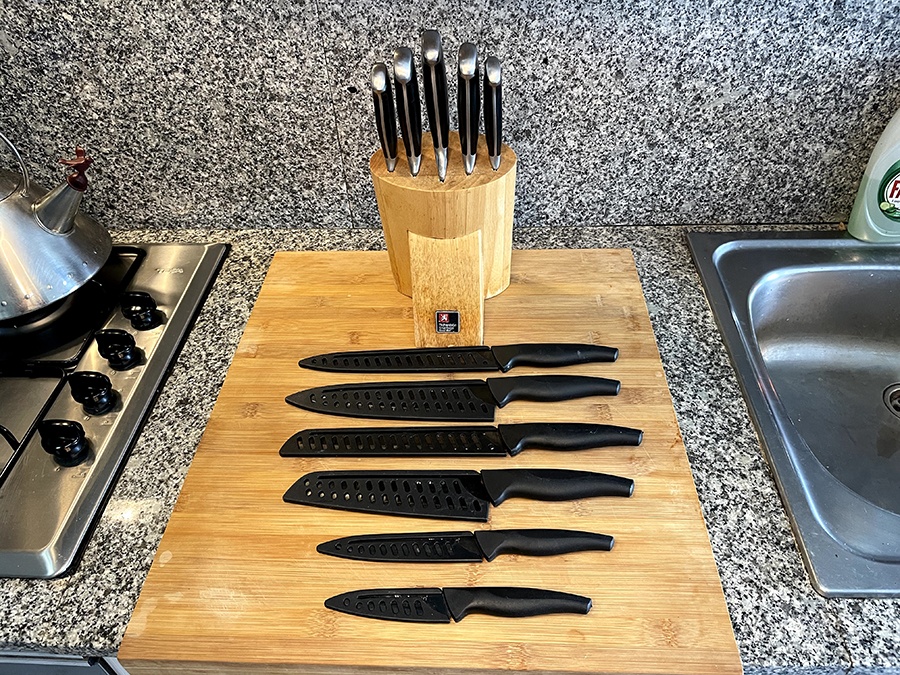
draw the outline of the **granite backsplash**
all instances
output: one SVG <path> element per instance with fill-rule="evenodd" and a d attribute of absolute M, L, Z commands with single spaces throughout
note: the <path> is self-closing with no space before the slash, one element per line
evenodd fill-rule
<path fill-rule="evenodd" d="M 504 61 L 505 139 L 520 156 L 516 217 L 519 227 L 614 224 L 836 222 L 846 218 L 867 158 L 887 120 L 900 105 L 900 2 L 787 0 L 779 2 L 641 0 L 633 1 L 516 0 L 391 3 L 380 0 L 248 0 L 243 2 L 0 0 L 0 130 L 17 142 L 35 176 L 47 187 L 62 178 L 56 159 L 79 142 L 96 158 L 86 210 L 112 229 L 140 227 L 378 227 L 367 161 L 377 144 L 367 83 L 370 67 L 400 45 L 415 46 L 424 27 L 442 30 L 447 58 L 454 62 L 459 43 L 469 39 Z"/>

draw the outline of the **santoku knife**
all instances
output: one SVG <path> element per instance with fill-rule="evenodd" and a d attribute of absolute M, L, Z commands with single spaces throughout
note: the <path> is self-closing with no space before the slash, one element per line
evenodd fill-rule
<path fill-rule="evenodd" d="M 285 442 L 280 451 L 281 456 L 289 457 L 392 456 L 517 456 L 523 449 L 540 448 L 550 450 L 580 450 L 611 446 L 636 446 L 641 444 L 643 431 L 619 426 L 582 423 L 538 423 L 501 424 L 496 427 L 486 426 L 310 429 L 299 431 Z"/>
<path fill-rule="evenodd" d="M 502 617 L 523 617 L 559 613 L 587 614 L 590 610 L 592 602 L 590 598 L 557 591 L 519 587 L 469 587 L 449 588 L 433 588 L 373 589 L 353 591 L 329 598 L 325 602 L 326 608 L 361 617 L 410 622 L 433 623 L 450 623 L 452 619 L 458 622 L 469 614 L 478 613 Z"/>
<path fill-rule="evenodd" d="M 498 555 L 513 554 L 532 556 L 549 556 L 588 551 L 610 551 L 615 543 L 613 537 L 604 534 L 560 529 L 512 529 L 508 530 L 482 530 L 478 531 L 380 534 L 352 536 L 332 540 L 316 546 L 319 553 L 347 559 L 377 562 L 471 562 L 493 561 Z"/>
<path fill-rule="evenodd" d="M 397 102 L 397 113 L 411 175 L 416 177 L 419 172 L 421 163 L 421 138 L 422 134 L 421 113 L 418 85 L 412 51 L 407 47 L 396 48 L 393 54 L 393 68 Z"/>
<path fill-rule="evenodd" d="M 516 497 L 544 501 L 561 501 L 595 497 L 630 497 L 634 487 L 634 480 L 608 474 L 562 469 L 502 469 L 477 471 L 457 470 L 433 471 L 336 471 L 314 472 L 304 475 L 289 488 L 283 497 L 285 502 L 351 511 L 430 518 L 487 522 L 490 505 L 498 506 L 507 499 Z"/>
<path fill-rule="evenodd" d="M 461 45 L 458 52 L 458 83 L 457 98 L 459 133 L 465 171 L 468 176 L 473 172 L 476 163 L 479 132 L 479 118 L 481 105 L 478 54 L 476 45 L 470 42 L 466 42 Z"/>
<path fill-rule="evenodd" d="M 376 124 L 387 170 L 393 172 L 397 162 L 397 134 L 395 122 L 395 109 L 387 66 L 383 63 L 378 63 L 372 68 L 371 82 L 375 112 Z"/>
<path fill-rule="evenodd" d="M 484 77 L 484 119 L 486 143 L 492 167 L 495 172 L 499 169 L 501 160 L 502 140 L 502 82 L 501 63 L 496 57 L 490 56 L 485 60 Z"/>
<path fill-rule="evenodd" d="M 448 159 L 449 109 L 447 87 L 446 70 L 440 35 L 437 30 L 426 30 L 422 37 L 422 51 L 423 79 L 427 114 L 432 137 L 439 179 L 442 183 L 446 177 Z"/>
<path fill-rule="evenodd" d="M 618 349 L 590 344 L 572 343 L 523 343 L 489 347 L 485 346 L 440 348 L 424 348 L 336 352 L 318 355 L 302 359 L 299 366 L 316 370 L 338 372 L 458 372 L 498 370 L 505 372 L 516 366 L 551 367 L 568 366 L 596 362 L 614 362 L 618 356 Z"/>
<path fill-rule="evenodd" d="M 302 390 L 285 398 L 288 403 L 307 410 L 343 416 L 385 419 L 410 419 L 430 421 L 493 421 L 495 409 L 515 400 L 544 401 L 562 401 L 591 396 L 619 394 L 620 381 L 605 378 L 569 375 L 538 375 L 534 376 L 515 376 L 482 380 L 445 380 L 433 381 L 358 383 L 326 386 Z"/>

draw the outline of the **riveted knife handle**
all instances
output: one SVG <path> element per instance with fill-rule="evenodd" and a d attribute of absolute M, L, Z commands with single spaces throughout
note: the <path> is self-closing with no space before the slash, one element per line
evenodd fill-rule
<path fill-rule="evenodd" d="M 481 475 L 484 486 L 492 503 L 496 506 L 508 499 L 514 497 L 546 501 L 561 501 L 595 497 L 630 497 L 634 487 L 634 480 L 622 477 L 599 473 L 562 469 L 501 469 L 499 470 L 482 470 Z"/>
<path fill-rule="evenodd" d="M 520 376 L 500 378 L 488 378 L 486 382 L 499 407 L 516 400 L 540 401 L 544 402 L 561 401 L 600 395 L 618 395 L 620 387 L 620 381 L 598 377 L 565 375 L 540 375 L 538 376 Z"/>
<path fill-rule="evenodd" d="M 443 593 L 450 613 L 455 621 L 459 621 L 469 614 L 478 613 L 504 617 L 523 617 L 559 613 L 587 614 L 591 608 L 592 602 L 590 598 L 551 590 L 515 587 L 490 587 L 454 588 L 443 588 Z"/>
<path fill-rule="evenodd" d="M 497 361 L 502 372 L 506 372 L 516 366 L 556 367 L 598 362 L 614 362 L 618 357 L 618 349 L 610 347 L 588 344 L 566 343 L 528 343 L 498 346 L 492 348 L 492 352 Z"/>
<path fill-rule="evenodd" d="M 511 529 L 509 530 L 481 530 L 474 533 L 478 544 L 486 560 L 493 561 L 499 554 L 516 554 L 532 556 L 550 556 L 582 551 L 610 551 L 614 544 L 614 538 L 608 535 L 588 532 L 558 529 Z"/>
<path fill-rule="evenodd" d="M 643 434 L 641 430 L 618 426 L 584 423 L 522 423 L 518 424 L 499 424 L 498 430 L 510 456 L 516 456 L 523 450 L 533 448 L 552 450 L 580 450 L 611 446 L 637 446 L 641 444 Z"/>

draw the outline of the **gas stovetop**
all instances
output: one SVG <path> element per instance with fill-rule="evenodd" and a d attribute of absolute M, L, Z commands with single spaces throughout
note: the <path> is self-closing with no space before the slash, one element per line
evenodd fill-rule
<path fill-rule="evenodd" d="M 226 244 L 148 244 L 139 246 L 116 246 L 106 265 L 91 281 L 61 302 L 15 321 L 0 322 L 0 577 L 52 578 L 68 572 L 76 561 L 143 422 L 225 256 Z"/>

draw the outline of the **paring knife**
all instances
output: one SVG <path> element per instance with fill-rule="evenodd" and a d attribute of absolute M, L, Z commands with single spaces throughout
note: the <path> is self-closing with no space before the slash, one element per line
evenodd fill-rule
<path fill-rule="evenodd" d="M 484 76 L 484 121 L 486 141 L 492 167 L 494 171 L 499 169 L 501 160 L 502 138 L 502 77 L 500 60 L 493 56 L 489 56 L 485 61 Z"/>
<path fill-rule="evenodd" d="M 492 561 L 499 555 L 512 554 L 531 556 L 549 556 L 588 551 L 611 551 L 615 540 L 609 535 L 561 529 L 511 529 L 507 530 L 484 530 L 473 532 L 451 532 L 405 533 L 350 536 L 329 541 L 316 546 L 319 553 L 347 559 L 377 562 L 453 562 L 466 563 Z"/>
<path fill-rule="evenodd" d="M 481 105 L 478 54 L 476 45 L 470 42 L 465 42 L 460 46 L 458 54 L 458 101 L 459 134 L 466 175 L 471 174 L 475 168 L 479 130 L 479 118 Z"/>
<path fill-rule="evenodd" d="M 423 79 L 427 114 L 433 143 L 438 174 L 441 183 L 446 179 L 448 160 L 449 111 L 446 71 L 440 33 L 434 30 L 426 30 L 422 37 L 422 49 Z"/>
<path fill-rule="evenodd" d="M 412 51 L 404 46 L 393 51 L 393 69 L 396 92 L 398 117 L 411 175 L 416 177 L 419 172 L 421 163 L 421 145 L 422 129 L 418 85 Z"/>
<path fill-rule="evenodd" d="M 517 456 L 523 449 L 540 448 L 550 450 L 580 450 L 618 445 L 625 446 L 636 446 L 641 444 L 643 431 L 619 426 L 581 423 L 520 423 L 485 426 L 372 428 L 310 429 L 298 432 L 285 442 L 280 451 L 281 456 L 290 457 L 391 456 Z"/>
<path fill-rule="evenodd" d="M 523 617 L 559 613 L 587 614 L 591 608 L 592 602 L 590 598 L 557 591 L 518 587 L 471 587 L 449 588 L 435 588 L 373 589 L 353 591 L 335 596 L 324 601 L 327 608 L 360 617 L 410 622 L 433 623 L 450 623 L 452 619 L 458 622 L 472 612 L 502 617 Z"/>
<path fill-rule="evenodd" d="M 618 356 L 618 349 L 590 344 L 568 343 L 525 343 L 491 347 L 482 346 L 472 347 L 425 348 L 336 352 L 308 357 L 298 362 L 301 367 L 317 370 L 336 372 L 459 372 L 499 370 L 505 372 L 516 366 L 551 367 L 568 366 L 596 362 L 614 362 Z"/>
<path fill-rule="evenodd" d="M 395 109 L 387 66 L 379 61 L 373 68 L 371 74 L 371 82 L 376 122 L 379 138 L 388 172 L 393 172 L 397 162 L 397 133 L 395 123 Z"/>
<path fill-rule="evenodd" d="M 562 469 L 503 469 L 476 471 L 456 470 L 434 471 L 336 471 L 314 472 L 304 475 L 289 488 L 283 497 L 285 502 L 351 511 L 430 518 L 487 522 L 490 505 L 498 506 L 507 499 L 516 497 L 545 501 L 563 501 L 594 497 L 630 497 L 634 487 L 634 480 L 608 474 Z"/>
<path fill-rule="evenodd" d="M 620 381 L 605 378 L 568 375 L 545 375 L 490 378 L 486 380 L 443 380 L 435 381 L 360 383 L 327 386 L 307 389 L 285 397 L 288 403 L 310 411 L 345 416 L 367 418 L 436 421 L 493 421 L 495 409 L 515 400 L 545 401 L 562 401 L 591 396 L 619 394 Z"/>

